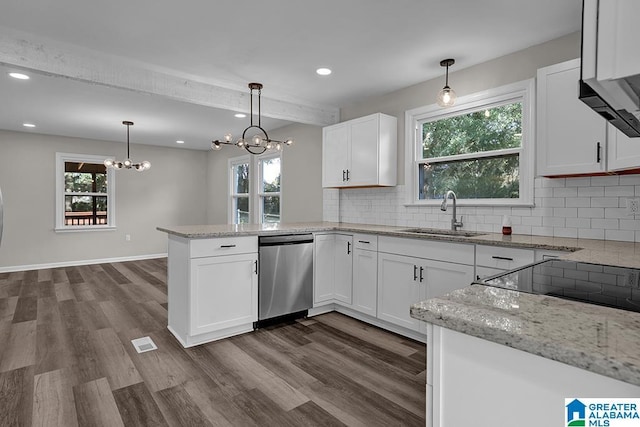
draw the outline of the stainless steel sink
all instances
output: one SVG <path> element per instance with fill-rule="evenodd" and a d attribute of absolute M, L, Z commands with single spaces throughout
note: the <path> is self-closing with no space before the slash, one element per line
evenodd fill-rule
<path fill-rule="evenodd" d="M 479 236 L 487 233 L 483 233 L 461 230 L 449 230 L 443 229 L 421 228 L 410 228 L 408 229 L 404 229 L 399 231 L 410 233 L 414 233 L 424 235 L 450 236 L 469 237 Z"/>

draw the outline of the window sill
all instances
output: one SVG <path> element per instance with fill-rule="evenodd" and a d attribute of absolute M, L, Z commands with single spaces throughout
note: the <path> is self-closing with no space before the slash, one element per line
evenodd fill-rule
<path fill-rule="evenodd" d="M 480 201 L 475 201 L 457 200 L 456 205 L 458 207 L 535 207 L 534 202 L 520 201 L 515 202 L 489 201 L 484 202 Z M 405 207 L 439 207 L 442 203 L 443 199 L 432 199 L 432 200 L 421 202 L 413 202 L 404 204 Z M 452 200 L 448 198 L 448 206 L 452 205 Z"/>
<path fill-rule="evenodd" d="M 69 232 L 71 233 L 75 232 L 98 231 L 115 231 L 117 227 L 113 226 L 67 226 L 63 227 L 57 227 L 53 229 L 57 233 L 65 233 Z"/>

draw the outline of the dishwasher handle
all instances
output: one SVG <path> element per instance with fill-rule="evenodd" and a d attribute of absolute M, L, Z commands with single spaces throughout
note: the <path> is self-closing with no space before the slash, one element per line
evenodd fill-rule
<path fill-rule="evenodd" d="M 302 234 L 277 235 L 271 236 L 260 236 L 258 242 L 260 246 L 275 246 L 288 245 L 299 244 L 314 243 L 313 234 L 309 233 Z"/>

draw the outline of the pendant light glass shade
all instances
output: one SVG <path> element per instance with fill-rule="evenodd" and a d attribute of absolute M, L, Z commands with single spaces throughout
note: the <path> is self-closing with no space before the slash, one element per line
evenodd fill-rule
<path fill-rule="evenodd" d="M 454 105 L 457 98 L 455 91 L 449 87 L 448 82 L 448 68 L 455 63 L 455 59 L 445 59 L 440 62 L 440 66 L 446 67 L 446 78 L 445 85 L 442 90 L 438 93 L 437 100 L 437 104 L 441 107 L 449 107 Z"/>

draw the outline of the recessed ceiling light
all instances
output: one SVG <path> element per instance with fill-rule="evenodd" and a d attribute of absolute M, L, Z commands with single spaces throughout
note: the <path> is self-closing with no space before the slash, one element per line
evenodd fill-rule
<path fill-rule="evenodd" d="M 322 76 L 326 76 L 331 74 L 332 72 L 332 70 L 328 68 L 318 68 L 316 71 L 317 74 Z"/>
<path fill-rule="evenodd" d="M 246 114 L 242 113 L 236 113 L 234 116 L 237 118 L 245 118 L 246 116 Z"/>
<path fill-rule="evenodd" d="M 15 78 L 15 79 L 26 80 L 30 79 L 31 78 L 27 75 L 22 73 L 12 72 L 8 74 L 10 75 L 8 76 Z"/>
<path fill-rule="evenodd" d="M 176 143 L 179 144 L 183 144 L 186 142 L 182 140 L 177 140 Z"/>
<path fill-rule="evenodd" d="M 29 128 L 35 128 L 36 126 L 35 124 L 29 123 L 23 123 L 23 126 Z"/>

